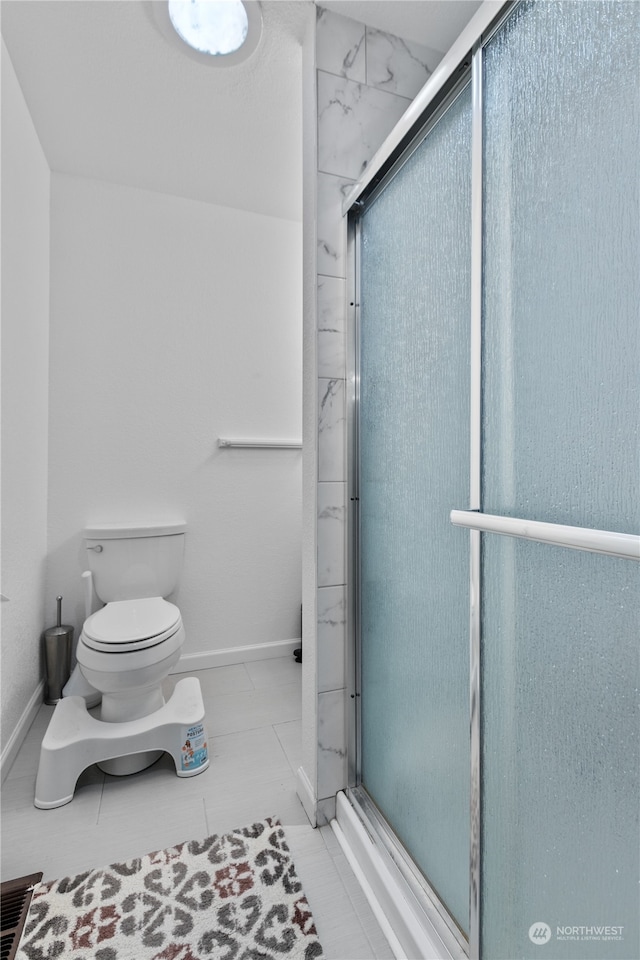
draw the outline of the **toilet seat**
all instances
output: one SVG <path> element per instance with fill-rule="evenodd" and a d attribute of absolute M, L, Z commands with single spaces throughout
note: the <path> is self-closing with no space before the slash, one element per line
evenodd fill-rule
<path fill-rule="evenodd" d="M 82 641 L 89 649 L 114 654 L 138 651 L 164 643 L 178 632 L 182 625 L 180 611 L 176 606 L 160 597 L 108 602 L 106 606 L 89 617 L 85 622 L 82 633 Z"/>

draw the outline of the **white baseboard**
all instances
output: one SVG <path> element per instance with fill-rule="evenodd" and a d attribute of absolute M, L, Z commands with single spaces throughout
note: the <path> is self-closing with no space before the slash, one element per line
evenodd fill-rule
<path fill-rule="evenodd" d="M 420 916 L 412 904 L 410 892 L 404 886 L 373 842 L 372 838 L 344 793 L 337 794 L 336 817 L 338 829 L 334 831 L 356 874 L 364 875 L 366 882 L 360 884 L 374 912 L 381 922 L 384 931 L 391 931 L 393 940 L 388 936 L 389 942 L 396 956 L 413 960 L 452 960 L 453 955 L 447 948 L 433 926 L 424 915 Z M 463 956 L 461 949 L 459 955 Z"/>
<path fill-rule="evenodd" d="M 45 680 L 41 680 L 27 704 L 15 728 L 0 755 L 0 782 L 4 781 L 33 722 L 43 701 Z"/>
<path fill-rule="evenodd" d="M 296 791 L 310 822 L 313 827 L 317 826 L 316 815 L 316 802 L 313 789 L 304 768 L 300 766 L 297 771 L 296 780 L 297 784 Z"/>
<path fill-rule="evenodd" d="M 242 646 L 182 655 L 172 672 L 173 673 L 184 673 L 192 671 L 213 668 L 245 662 L 292 656 L 295 649 L 301 646 L 300 638 L 290 640 L 274 641 L 267 643 Z"/>

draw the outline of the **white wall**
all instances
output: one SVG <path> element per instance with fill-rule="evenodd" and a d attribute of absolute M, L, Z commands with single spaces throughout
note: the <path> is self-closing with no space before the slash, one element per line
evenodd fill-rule
<path fill-rule="evenodd" d="M 301 224 L 189 200 L 55 173 L 52 178 L 51 239 L 51 335 L 48 562 L 47 595 L 65 595 L 65 620 L 79 627 L 82 620 L 80 574 L 87 564 L 80 533 L 87 522 L 176 517 L 188 521 L 184 574 L 177 598 L 187 633 L 185 654 L 300 637 L 301 452 L 221 450 L 215 444 L 219 436 L 299 439 L 301 435 L 302 268 Z"/>
<path fill-rule="evenodd" d="M 55 601 L 45 604 L 44 569 L 46 550 L 47 482 L 49 258 L 49 169 L 4 43 L 2 47 L 2 491 L 2 579 L 0 590 L 9 600 L 1 604 L 2 628 L 1 651 L 1 710 L 2 746 L 3 752 L 40 681 L 40 635 L 48 620 L 54 622 Z"/>

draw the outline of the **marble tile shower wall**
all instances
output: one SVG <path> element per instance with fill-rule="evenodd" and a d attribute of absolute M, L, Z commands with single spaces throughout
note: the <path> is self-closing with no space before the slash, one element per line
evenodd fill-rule
<path fill-rule="evenodd" d="M 318 821 L 334 816 L 335 794 L 346 786 L 346 596 L 347 574 L 345 559 L 346 483 L 346 231 L 341 209 L 343 199 L 442 57 L 441 53 L 367 27 L 333 12 L 318 7 L 316 41 L 318 142 L 317 175 L 318 206 L 317 265 L 318 467 L 317 573 L 318 779 Z"/>

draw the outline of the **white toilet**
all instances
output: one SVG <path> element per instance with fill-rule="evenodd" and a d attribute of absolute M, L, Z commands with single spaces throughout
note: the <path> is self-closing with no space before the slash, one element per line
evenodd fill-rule
<path fill-rule="evenodd" d="M 146 769 L 165 752 L 173 758 L 177 777 L 196 777 L 209 768 L 204 702 L 197 677 L 179 679 L 166 704 L 161 683 L 179 659 L 185 633 L 178 607 L 164 599 L 176 589 L 182 567 L 185 530 L 184 523 L 167 523 L 153 526 L 109 525 L 85 529 L 85 546 L 90 568 L 85 574 L 87 616 L 76 648 L 77 667 L 54 711 L 41 744 L 34 804 L 43 811 L 71 802 L 81 772 L 96 762 L 104 772 L 120 776 Z M 101 717 L 97 718 L 87 710 L 102 695 Z M 104 601 L 105 606 L 91 614 L 98 600 Z"/>
<path fill-rule="evenodd" d="M 41 745 L 34 803 L 40 809 L 55 808 L 72 801 L 79 775 L 95 762 L 108 774 L 127 775 L 146 769 L 165 751 L 173 758 L 177 777 L 186 778 L 202 774 L 209 766 L 204 704 L 198 678 L 189 677 L 179 680 L 166 703 L 161 683 L 179 659 L 185 636 L 179 608 L 164 598 L 176 589 L 182 566 L 186 525 L 178 522 L 150 526 L 109 525 L 85 529 L 85 546 L 90 568 L 85 574 L 87 616 L 76 649 L 78 667 L 58 702 Z M 102 695 L 99 719 L 87 710 Z M 100 600 L 106 605 L 91 613 Z"/>
<path fill-rule="evenodd" d="M 84 679 L 102 694 L 100 720 L 112 723 L 135 720 L 153 713 L 165 704 L 161 683 L 179 659 L 185 636 L 179 608 L 163 598 L 175 590 L 181 573 L 184 549 L 185 525 L 178 522 L 154 526 L 107 525 L 85 529 L 84 534 L 88 564 L 97 598 L 107 604 L 85 620 L 75 654 Z M 124 775 L 144 769 L 158 758 L 159 752 L 150 751 L 99 763 L 100 767 L 109 774 Z"/>

